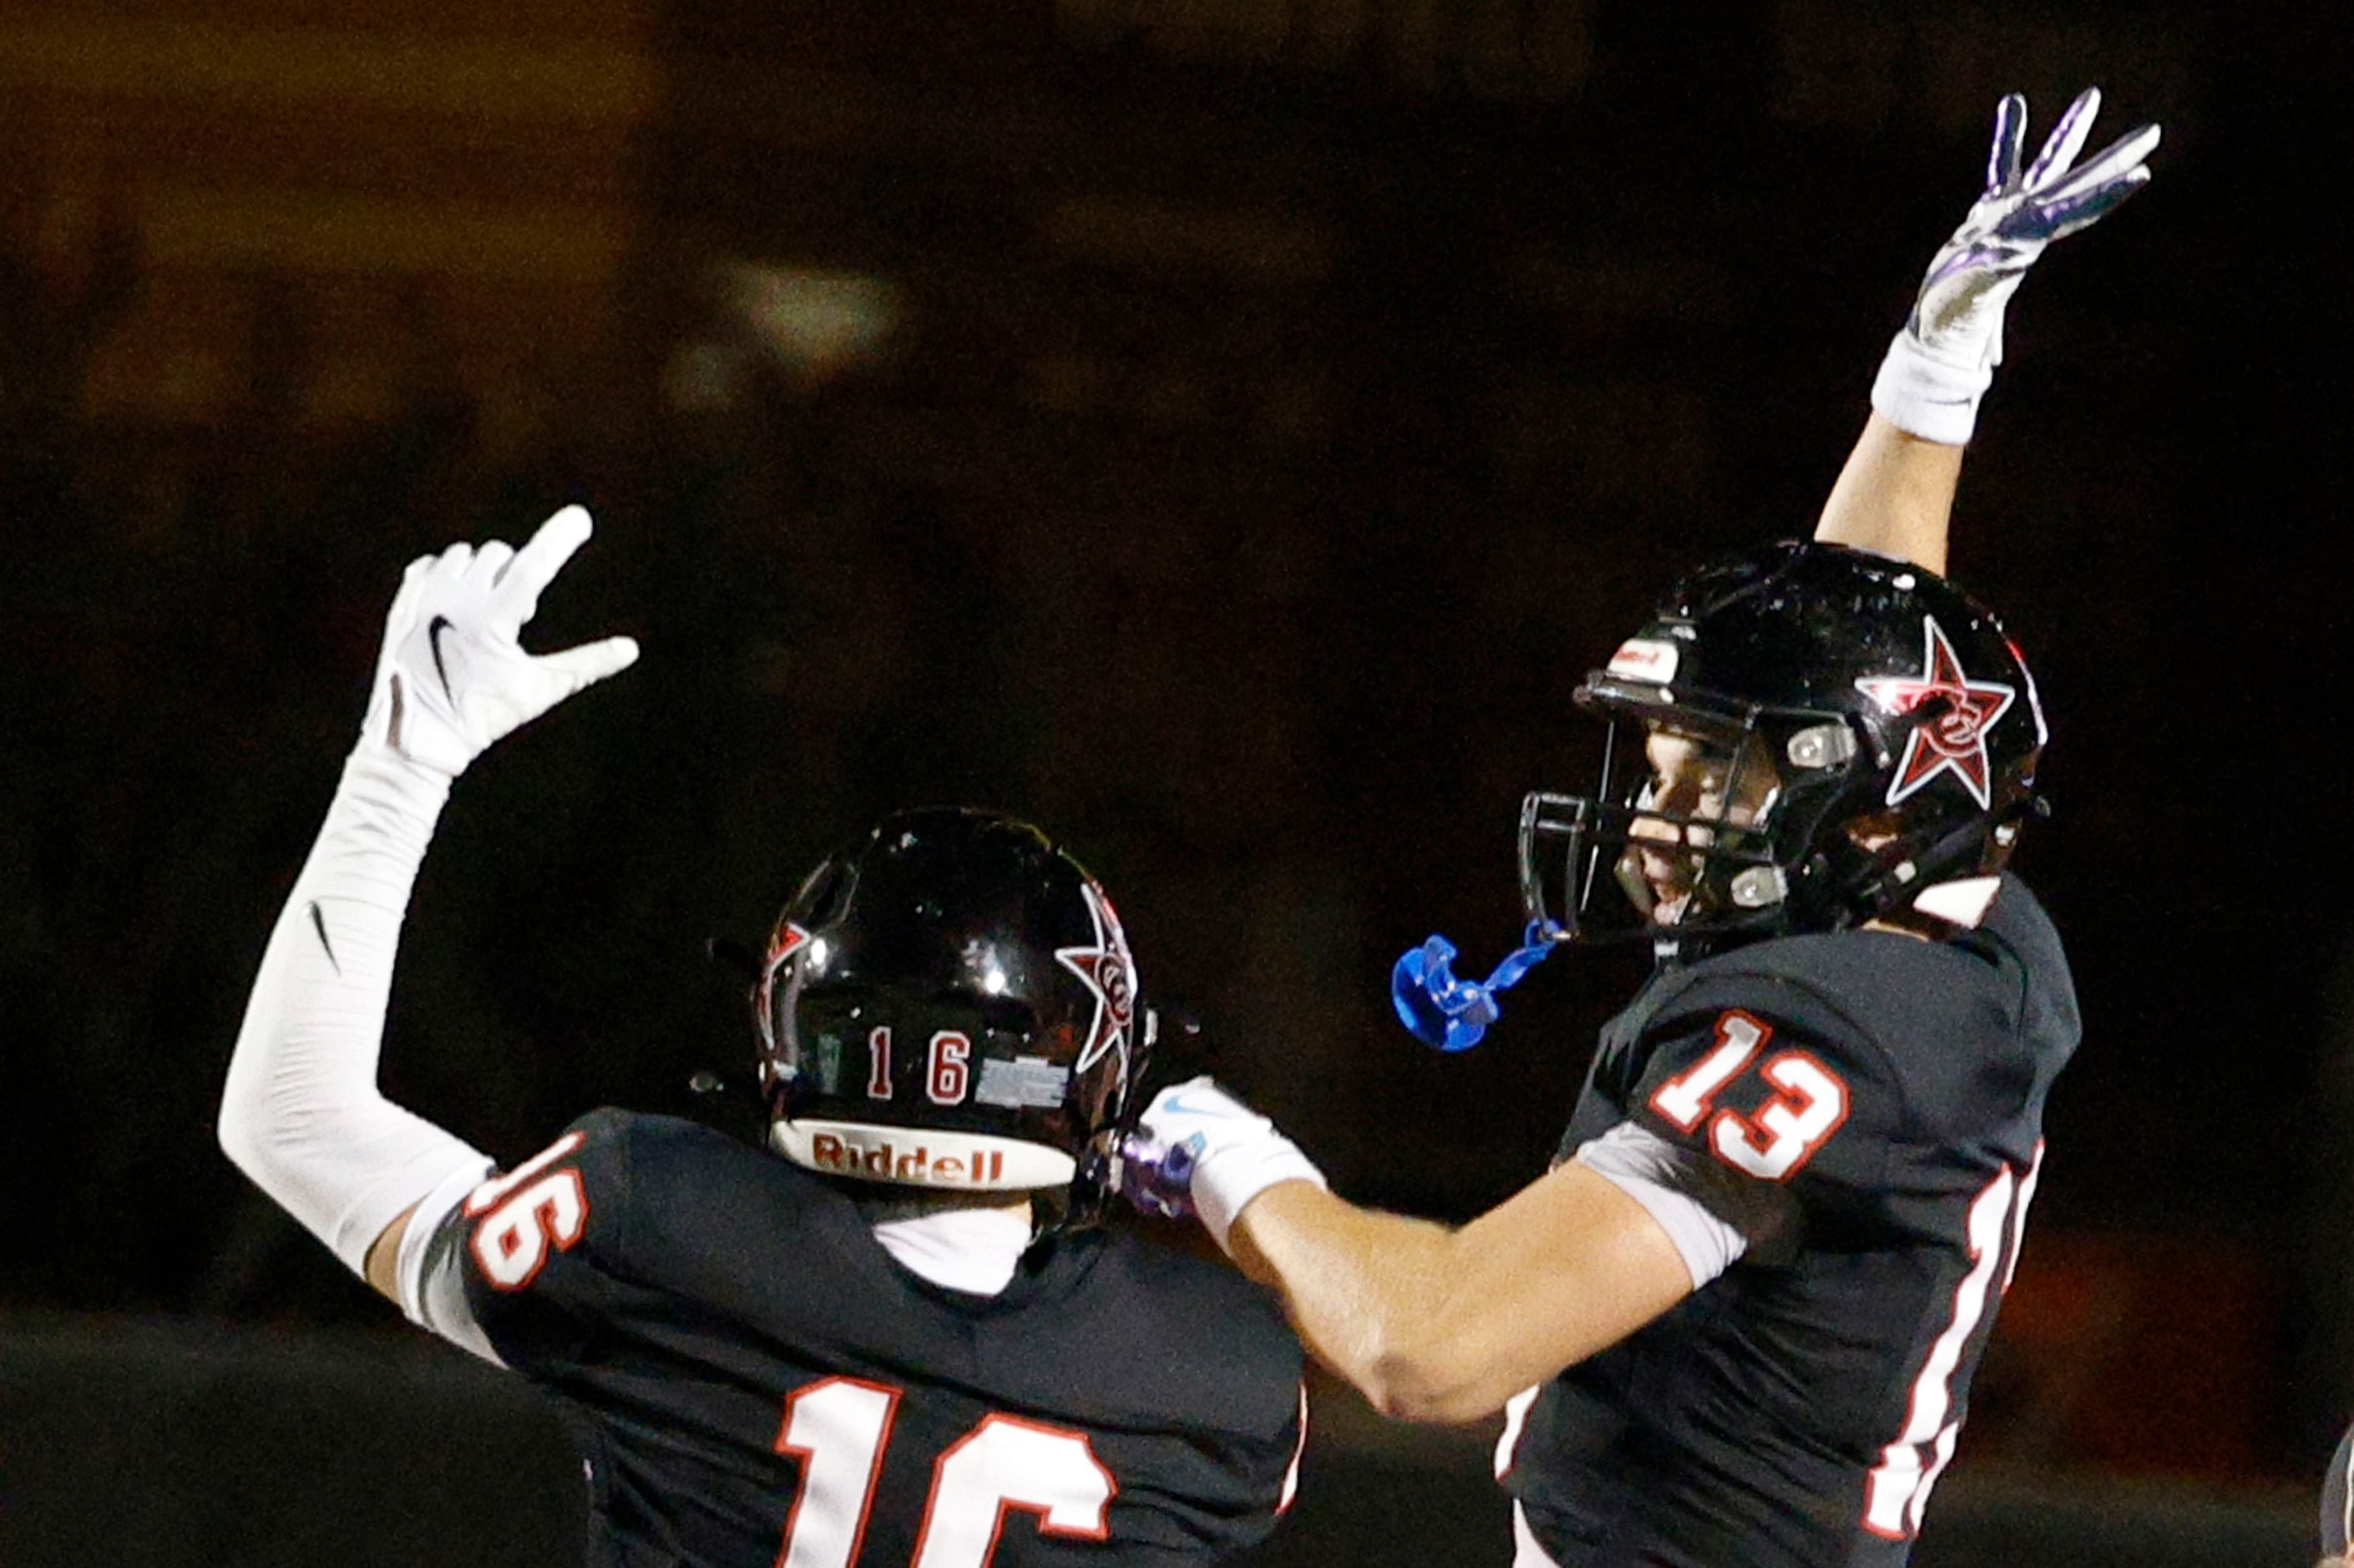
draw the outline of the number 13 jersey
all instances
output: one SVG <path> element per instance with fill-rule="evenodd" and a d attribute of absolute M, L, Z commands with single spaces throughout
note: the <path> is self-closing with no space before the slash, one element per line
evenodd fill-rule
<path fill-rule="evenodd" d="M 2044 1098 L 2080 1034 L 2073 989 L 2056 932 L 2025 886 L 2005 876 L 1982 924 L 1940 942 L 1864 929 L 1772 939 L 1659 972 L 1607 1026 L 1562 1148 L 1564 1157 L 1628 1122 L 1737 1181 L 1780 1184 L 1796 1228 L 1740 1259 L 1660 1319 L 1543 1385 L 1499 1456 L 1536 1539 L 1563 1568 L 1896 1568 L 1906 1561 L 1930 1490 L 1952 1455 L 1974 1372 L 2016 1261 L 2041 1161 Z"/>
<path fill-rule="evenodd" d="M 1067 1234 L 991 1298 L 934 1287 L 893 1262 L 848 1194 L 782 1160 L 692 1122 L 602 1110 L 580 1119 L 544 1154 L 481 1187 L 430 1243 L 461 1273 L 472 1324 L 499 1359 L 558 1396 L 588 1463 L 593 1563 L 738 1568 L 1007 1568 L 1213 1562 L 1261 1538 L 1287 1502 L 1303 1430 L 1299 1348 L 1270 1298 L 1230 1270 L 1119 1232 Z"/>

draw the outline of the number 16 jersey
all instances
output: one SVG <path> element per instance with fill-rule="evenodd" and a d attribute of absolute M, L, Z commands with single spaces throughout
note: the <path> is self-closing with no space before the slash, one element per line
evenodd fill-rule
<path fill-rule="evenodd" d="M 692 1122 L 602 1110 L 580 1119 L 541 1156 L 485 1184 L 445 1222 L 431 1245 L 461 1271 L 472 1322 L 499 1359 L 559 1397 L 588 1465 L 593 1563 L 740 1568 L 1046 1568 L 1214 1562 L 1263 1537 L 1286 1502 L 1303 1432 L 1299 1349 L 1270 1298 L 1230 1270 L 1119 1232 L 1074 1232 L 1028 1261 L 1002 1294 L 979 1297 L 931 1285 L 892 1261 L 847 1193 L 779 1158 Z"/>
<path fill-rule="evenodd" d="M 1858 930 L 1769 939 L 1659 973 L 1607 1026 L 1562 1149 L 1564 1157 L 1626 1122 L 1676 1146 L 1719 1178 L 1781 1185 L 1797 1224 L 1619 1344 L 1569 1369 L 1541 1389 L 1499 1456 L 1538 1543 L 1564 1568 L 1893 1568 L 1906 1563 L 1931 1489 L 1953 1455 L 1972 1377 L 2014 1267 L 2041 1160 L 2044 1099 L 2081 1033 L 2073 986 L 2056 932 L 2026 887 L 2006 875 L 1979 927 L 1935 942 L 1895 932 Z"/>

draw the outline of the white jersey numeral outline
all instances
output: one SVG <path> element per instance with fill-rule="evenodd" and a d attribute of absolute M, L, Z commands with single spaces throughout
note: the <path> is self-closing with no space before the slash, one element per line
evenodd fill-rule
<path fill-rule="evenodd" d="M 1970 1338 L 2009 1289 L 2023 1242 L 2027 1213 L 2039 1178 L 2045 1147 L 2040 1139 L 2024 1173 L 2006 1163 L 1972 1201 L 1965 1230 L 1972 1266 L 1956 1287 L 1952 1317 L 1934 1342 L 1912 1386 L 1905 1424 L 1867 1478 L 1861 1525 L 1875 1537 L 1901 1542 L 1919 1531 L 1930 1494 L 1952 1457 L 1962 1422 L 1955 1408 L 1952 1383 Z"/>
<path fill-rule="evenodd" d="M 846 1568 L 857 1559 L 880 1470 L 879 1457 L 887 1442 L 900 1391 L 854 1378 L 830 1377 L 796 1390 L 787 1397 L 783 1422 L 774 1446 L 777 1453 L 801 1457 L 801 1481 L 788 1518 L 778 1568 Z"/>
<path fill-rule="evenodd" d="M 1707 1116 L 1712 1100 L 1744 1068 L 1772 1033 L 1770 1027 L 1738 1009 L 1723 1013 L 1716 1024 L 1717 1048 L 1691 1068 L 1662 1084 L 1649 1098 L 1652 1109 L 1684 1133 L 1693 1132 Z"/>
<path fill-rule="evenodd" d="M 585 1133 L 574 1129 L 514 1171 L 483 1182 L 466 1200 L 462 1212 L 469 1217 L 482 1216 L 469 1242 L 477 1264 L 492 1287 L 504 1292 L 520 1291 L 533 1283 L 552 1251 L 567 1251 L 585 1232 L 589 1211 L 578 1169 L 568 1166 L 543 1175 L 547 1167 L 576 1150 L 585 1140 Z"/>
<path fill-rule="evenodd" d="M 1756 1071 L 1776 1091 L 1750 1116 L 1725 1108 L 1710 1113 L 1715 1097 L 1744 1072 L 1774 1033 L 1770 1025 L 1736 1008 L 1722 1014 L 1716 1023 L 1717 1046 L 1693 1066 L 1662 1083 L 1649 1098 L 1650 1109 L 1681 1131 L 1691 1134 L 1707 1122 L 1709 1146 L 1721 1160 L 1749 1174 L 1767 1181 L 1783 1181 L 1805 1165 L 1848 1118 L 1850 1099 L 1845 1082 L 1811 1053 L 1787 1048 L 1766 1059 Z"/>
<path fill-rule="evenodd" d="M 1098 1541 L 1108 1539 L 1108 1504 L 1119 1489 L 1113 1477 L 1095 1456 L 1086 1435 L 992 1413 L 938 1457 L 914 1568 L 983 1568 L 991 1560 L 1009 1510 L 1035 1513 L 1040 1534 Z"/>
<path fill-rule="evenodd" d="M 988 1568 L 1010 1510 L 1034 1513 L 1042 1534 L 1100 1541 L 1108 1537 L 1108 1505 L 1118 1493 L 1117 1480 L 1095 1456 L 1088 1435 L 991 1412 L 938 1456 L 917 1542 L 914 1568 Z M 805 1386 L 788 1396 L 775 1449 L 801 1458 L 801 1478 L 787 1522 L 778 1568 L 847 1568 L 857 1561 L 901 1392 L 885 1385 L 837 1375 Z"/>
<path fill-rule="evenodd" d="M 1717 1112 L 1710 1126 L 1712 1146 L 1720 1158 L 1754 1176 L 1779 1182 L 1796 1171 L 1844 1124 L 1850 1111 L 1847 1086 L 1838 1075 L 1811 1054 L 1795 1048 L 1768 1058 L 1758 1073 L 1778 1091 L 1748 1118 L 1728 1109 Z"/>

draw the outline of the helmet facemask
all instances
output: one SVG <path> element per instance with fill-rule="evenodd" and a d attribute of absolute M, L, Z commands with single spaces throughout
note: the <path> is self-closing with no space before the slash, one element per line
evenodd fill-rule
<path fill-rule="evenodd" d="M 1931 706 L 1871 725 L 1834 712 L 1752 710 L 1734 719 L 1700 707 L 1631 701 L 1595 682 L 1579 697 L 1611 725 L 1598 788 L 1590 798 L 1534 791 L 1524 800 L 1519 837 L 1524 914 L 1561 939 L 1596 942 L 1649 937 L 1661 956 L 1689 957 L 1755 938 L 1841 927 L 1903 915 L 1914 893 L 1948 879 L 1999 870 L 2034 800 L 2023 788 L 2011 790 L 1995 814 L 1968 809 L 1895 810 L 1883 801 L 1888 778 L 1915 729 L 1934 728 L 1945 715 Z M 1662 733 L 1688 738 L 1723 776 L 1714 800 L 1689 811 L 1663 808 L 1652 768 L 1626 760 L 1654 747 Z"/>
<path fill-rule="evenodd" d="M 1680 945 L 1694 936 L 1765 936 L 1785 929 L 1793 878 L 1790 844 L 1802 842 L 1840 790 L 1821 767 L 1791 767 L 1777 738 L 1803 736 L 1797 754 L 1828 760 L 1843 748 L 1821 738 L 1821 715 L 1716 715 L 1580 694 L 1610 725 L 1597 788 L 1591 797 L 1533 792 L 1524 800 L 1520 837 L 1522 889 L 1526 917 L 1563 939 L 1590 942 L 1640 938 Z"/>

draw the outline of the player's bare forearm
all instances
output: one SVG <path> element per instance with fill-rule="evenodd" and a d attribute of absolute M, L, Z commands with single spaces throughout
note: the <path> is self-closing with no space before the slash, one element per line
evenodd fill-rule
<path fill-rule="evenodd" d="M 1306 1181 L 1272 1187 L 1246 1208 L 1231 1233 L 1232 1252 L 1246 1273 L 1277 1289 L 1309 1350 L 1384 1414 L 1406 1420 L 1458 1424 L 1491 1414 L 1514 1393 L 1631 1333 L 1690 1292 L 1690 1275 L 1666 1235 L 1643 1210 L 1604 1179 L 1575 1164 L 1564 1166 L 1461 1230 L 1354 1206 Z"/>
<path fill-rule="evenodd" d="M 1837 479 L 1813 535 L 1818 542 L 1846 546 L 1911 562 L 1943 576 L 1946 570 L 1948 528 L 1965 449 L 1912 435 L 1873 412 Z"/>
<path fill-rule="evenodd" d="M 1384 1413 L 1411 1419 L 1450 1418 L 1428 1414 L 1413 1395 L 1410 1363 L 1422 1336 L 1445 1321 L 1450 1297 L 1445 1269 L 1451 1235 L 1436 1224 L 1358 1208 L 1310 1183 L 1291 1181 L 1270 1189 L 1244 1211 L 1229 1236 L 1234 1256 L 1247 1276 L 1276 1289 L 1309 1351 Z M 1476 1409 L 1463 1412 L 1462 1420 L 1486 1413 Z"/>

